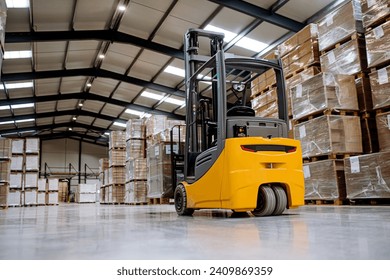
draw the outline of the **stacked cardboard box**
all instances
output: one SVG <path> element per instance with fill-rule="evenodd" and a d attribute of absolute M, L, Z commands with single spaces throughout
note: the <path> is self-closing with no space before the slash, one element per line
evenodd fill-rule
<path fill-rule="evenodd" d="M 303 167 L 305 182 L 305 200 L 342 200 L 346 198 L 345 187 L 344 169 L 344 165 L 343 160 L 329 159 L 327 160 L 319 161 L 307 163 L 304 163 Z"/>
<path fill-rule="evenodd" d="M 390 66 L 389 66 L 375 70 L 371 73 L 369 75 L 371 87 L 373 108 L 378 109 L 386 108 L 390 107 L 390 96 L 389 92 L 390 84 Z"/>
<path fill-rule="evenodd" d="M 305 81 L 290 89 L 291 95 L 292 111 L 294 121 L 310 115 L 328 110 L 333 111 L 331 110 L 359 111 L 355 81 L 354 77 L 346 75 L 334 75 L 330 73 L 321 73 Z"/>
<path fill-rule="evenodd" d="M 61 181 L 59 182 L 58 195 L 58 201 L 61 202 L 67 202 L 68 200 L 68 181 Z"/>
<path fill-rule="evenodd" d="M 106 187 L 108 184 L 108 177 L 109 163 L 109 159 L 107 158 L 102 158 L 100 159 L 99 160 L 99 171 L 100 191 L 100 200 L 99 198 L 100 203 L 104 203 L 108 201 L 106 201 L 105 192 Z"/>
<path fill-rule="evenodd" d="M 381 153 L 376 153 L 358 156 L 345 159 L 345 170 L 346 184 L 347 198 L 352 199 L 363 199 L 386 198 L 390 198 L 390 152 L 379 152 Z"/>
<path fill-rule="evenodd" d="M 277 94 L 277 92 L 276 88 L 274 88 L 266 92 L 255 97 L 251 100 L 252 106 L 252 107 L 255 111 L 256 116 L 260 117 L 271 118 L 278 118 Z"/>
<path fill-rule="evenodd" d="M 0 138 L 0 207 L 5 209 L 8 205 L 8 201 L 7 203 L 11 177 L 10 178 L 11 169 L 10 171 L 12 153 L 11 155 L 11 140 L 2 138 Z"/>
<path fill-rule="evenodd" d="M 126 133 L 127 142 L 126 171 L 125 202 L 131 204 L 146 203 L 147 184 L 146 183 L 147 175 L 147 170 L 145 154 L 146 139 L 145 138 L 146 132 L 145 119 L 132 119 L 127 122 Z M 152 126 L 159 122 L 156 117 L 149 121 Z M 151 127 L 149 133 L 155 130 Z"/>
<path fill-rule="evenodd" d="M 36 205 L 37 203 L 38 188 L 39 168 L 39 138 L 26 138 L 24 142 L 24 176 L 23 180 L 24 202 L 25 205 Z"/>
<path fill-rule="evenodd" d="M 47 179 L 45 178 L 42 178 L 38 179 L 38 187 L 37 200 L 37 204 L 41 206 L 45 205 L 46 203 L 46 199 L 47 183 Z"/>
<path fill-rule="evenodd" d="M 384 64 L 388 65 L 390 60 L 390 43 L 389 45 L 390 37 L 390 22 L 388 21 L 380 25 L 367 32 L 365 36 L 366 38 L 367 62 L 369 68 L 379 66 Z"/>
<path fill-rule="evenodd" d="M 96 199 L 96 191 L 97 187 L 96 184 L 79 184 L 76 189 L 75 198 L 75 202 L 78 203 L 95 203 Z"/>
<path fill-rule="evenodd" d="M 109 159 L 108 180 L 108 187 L 111 191 L 108 192 L 112 194 L 107 198 L 104 200 L 109 203 L 125 203 L 125 176 L 126 142 L 126 132 L 122 131 L 112 131 L 110 134 L 110 141 L 109 145 L 110 149 L 109 154 Z"/>
<path fill-rule="evenodd" d="M 12 139 L 11 150 L 12 148 L 11 167 L 11 173 L 12 183 L 9 190 L 8 197 L 8 205 L 13 206 L 22 206 L 24 203 L 24 196 L 23 192 L 24 188 L 24 181 L 25 177 L 24 168 L 25 163 L 24 150 L 24 145 L 25 139 Z"/>
<path fill-rule="evenodd" d="M 379 148 L 381 152 L 384 151 L 390 151 L 390 112 L 384 112 L 386 113 L 381 113 L 376 115 L 376 121 L 378 132 Z"/>
<path fill-rule="evenodd" d="M 390 13 L 390 2 L 387 0 L 360 0 L 360 1 L 362 12 L 363 27 L 368 28 L 382 21 L 387 18 Z"/>
<path fill-rule="evenodd" d="M 45 201 L 46 205 L 58 205 L 58 201 L 59 193 L 58 195 L 59 187 L 59 179 L 57 178 L 49 178 L 48 181 L 46 195 Z"/>

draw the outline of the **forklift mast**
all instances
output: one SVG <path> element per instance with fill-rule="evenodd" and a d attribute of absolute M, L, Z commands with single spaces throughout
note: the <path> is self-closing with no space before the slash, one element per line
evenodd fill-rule
<path fill-rule="evenodd" d="M 207 31 L 199 29 L 191 29 L 185 34 L 184 43 L 185 66 L 186 118 L 186 138 L 183 156 L 185 166 L 181 170 L 183 179 L 187 182 L 195 182 L 205 174 L 223 151 L 226 139 L 236 137 L 244 137 L 257 136 L 269 138 L 282 137 L 287 137 L 287 124 L 288 120 L 287 105 L 283 74 L 280 60 L 266 60 L 257 58 L 236 56 L 231 54 L 224 53 L 223 44 L 224 35 L 220 33 Z M 252 81 L 269 69 L 274 69 L 277 81 L 277 94 L 278 118 L 261 118 L 256 116 L 248 101 L 250 94 Z M 210 47 L 201 47 L 208 39 Z M 177 183 L 173 181 L 173 189 Z"/>

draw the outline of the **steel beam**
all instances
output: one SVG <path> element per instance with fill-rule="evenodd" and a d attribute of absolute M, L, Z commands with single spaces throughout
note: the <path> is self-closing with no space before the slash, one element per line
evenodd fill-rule
<path fill-rule="evenodd" d="M 208 0 L 210 1 L 237 11 L 253 17 L 259 19 L 263 20 L 270 23 L 291 31 L 297 32 L 302 29 L 305 25 L 302 23 L 291 19 L 255 5 L 244 1 L 238 0 Z"/>
<path fill-rule="evenodd" d="M 66 122 L 64 123 L 60 123 L 44 125 L 32 126 L 28 127 L 16 128 L 0 130 L 0 134 L 16 133 L 20 132 L 29 131 L 39 131 L 49 129 L 54 129 L 64 127 L 70 127 L 75 128 L 75 127 L 93 130 L 97 131 L 99 133 L 103 133 L 108 130 L 104 128 L 103 128 L 75 122 Z"/>

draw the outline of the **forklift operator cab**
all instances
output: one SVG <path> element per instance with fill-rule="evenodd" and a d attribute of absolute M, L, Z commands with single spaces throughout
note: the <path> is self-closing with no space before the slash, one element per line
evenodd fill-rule
<path fill-rule="evenodd" d="M 287 105 L 282 68 L 279 60 L 266 60 L 236 56 L 223 53 L 223 34 L 195 29 L 191 29 L 186 33 L 184 42 L 185 52 L 186 122 L 186 139 L 182 158 L 184 168 L 174 170 L 173 181 L 175 207 L 178 215 L 191 215 L 196 209 L 230 209 L 236 212 L 250 211 L 256 216 L 280 215 L 285 209 L 304 205 L 304 189 L 300 143 L 287 137 Z M 252 81 L 269 69 L 274 69 L 277 80 L 277 94 L 278 118 L 257 118 L 247 99 L 250 95 Z M 205 39 L 209 42 L 209 49 L 200 47 L 200 43 L 204 43 Z"/>

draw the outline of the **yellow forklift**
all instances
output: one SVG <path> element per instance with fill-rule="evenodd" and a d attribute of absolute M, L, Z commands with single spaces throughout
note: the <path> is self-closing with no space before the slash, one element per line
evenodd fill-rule
<path fill-rule="evenodd" d="M 223 45 L 224 34 L 197 29 L 190 29 L 185 35 L 184 42 L 185 62 L 186 130 L 184 150 L 180 148 L 172 157 L 173 192 L 176 212 L 181 216 L 192 215 L 195 210 L 204 209 L 229 209 L 235 212 L 245 212 L 250 211 L 256 216 L 264 216 L 281 215 L 286 208 L 294 208 L 304 204 L 304 182 L 301 149 L 299 141 L 287 138 L 287 130 L 288 118 L 284 79 L 280 60 L 268 60 L 224 54 Z M 263 118 L 255 116 L 255 112 L 250 105 L 249 99 L 252 81 L 269 69 L 275 69 L 277 81 L 277 96 L 278 118 Z M 205 42 L 208 47 L 202 47 Z"/>

